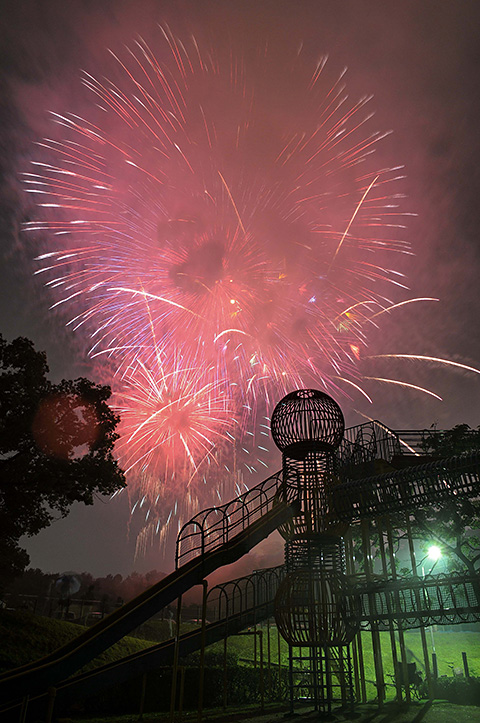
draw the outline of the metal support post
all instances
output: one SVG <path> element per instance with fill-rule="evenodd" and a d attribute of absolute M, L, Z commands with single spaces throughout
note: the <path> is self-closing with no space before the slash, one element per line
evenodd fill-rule
<path fill-rule="evenodd" d="M 405 693 L 405 700 L 408 705 L 411 701 L 410 686 L 404 634 L 401 624 L 397 622 L 398 635 L 401 654 L 401 665 L 403 686 Z M 396 581 L 397 577 L 394 550 L 392 529 L 389 518 L 386 518 L 386 528 L 392 579 Z M 400 611 L 401 607 L 398 592 L 394 592 L 394 598 L 396 611 Z"/>
<path fill-rule="evenodd" d="M 228 635 L 226 632 L 223 643 L 223 710 L 226 710 L 227 706 L 227 647 Z M 227 618 L 226 629 L 228 633 L 228 613 Z"/>
<path fill-rule="evenodd" d="M 176 699 L 176 692 L 178 668 L 179 652 L 179 644 L 180 630 L 181 616 L 182 596 L 180 595 L 177 603 L 176 626 L 174 653 L 174 657 L 172 671 L 171 696 L 170 707 L 170 723 L 173 723 L 174 719 Z"/>
<path fill-rule="evenodd" d="M 183 702 L 184 698 L 185 678 L 185 666 L 179 666 L 180 674 L 180 683 L 179 706 L 179 720 L 182 721 L 183 717 Z"/>
<path fill-rule="evenodd" d="M 206 639 L 206 616 L 207 600 L 208 584 L 206 580 L 202 580 L 202 585 L 203 589 L 202 594 L 201 640 L 200 661 L 198 703 L 198 712 L 197 719 L 199 722 L 202 720 L 203 710 L 204 686 L 205 647 Z"/>
<path fill-rule="evenodd" d="M 260 670 L 260 686 L 261 708 L 262 713 L 265 708 L 265 693 L 264 678 L 263 655 L 263 631 L 260 630 L 255 632 L 255 639 L 257 635 L 259 636 Z"/>
<path fill-rule="evenodd" d="M 377 623 L 372 623 L 371 628 L 372 644 L 374 659 L 378 707 L 382 709 L 385 695 L 385 686 L 380 638 Z M 365 562 L 365 569 L 367 584 L 371 584 L 372 580 L 372 575 L 370 554 L 369 523 L 366 519 L 361 521 L 362 542 L 362 546 Z M 374 594 L 369 594 L 369 605 L 373 613 L 376 613 L 376 603 Z"/>
<path fill-rule="evenodd" d="M 353 669 L 356 699 L 365 703 L 367 699 L 366 695 L 365 674 L 363 660 L 363 653 L 361 637 L 361 630 L 354 636 L 352 647 Z M 353 543 L 350 528 L 345 538 L 346 550 L 346 572 L 347 576 L 353 576 L 355 572 L 353 561 L 354 556 L 353 551 Z"/>
<path fill-rule="evenodd" d="M 399 664 L 396 645 L 395 631 L 392 606 L 390 596 L 386 595 L 387 608 L 389 619 L 389 633 L 391 646 L 394 675 L 394 680 L 396 691 L 397 700 L 400 702 L 403 698 L 402 693 L 402 682 L 398 674 L 399 668 Z M 383 575 L 385 580 L 388 580 L 388 568 L 385 550 L 383 529 L 381 525 L 381 519 L 377 524 L 381 557 Z M 390 561 L 391 567 L 393 570 L 392 558 L 390 553 Z M 405 678 L 403 674 L 403 680 L 405 684 Z M 402 670 L 405 666 L 403 664 Z"/>
<path fill-rule="evenodd" d="M 140 702 L 139 711 L 139 720 L 142 720 L 144 712 L 145 700 L 146 695 L 147 677 L 147 673 L 144 673 L 142 677 L 141 688 Z"/>
<path fill-rule="evenodd" d="M 270 624 L 270 617 L 267 620 L 267 670 L 268 684 L 269 694 L 270 700 L 272 700 L 273 695 L 273 685 L 271 669 L 271 650 L 270 629 L 271 631 Z"/>
<path fill-rule="evenodd" d="M 25 723 L 27 712 L 29 700 L 29 695 L 27 695 L 23 698 L 20 712 L 19 723 Z"/>
<path fill-rule="evenodd" d="M 257 664 L 257 635 L 259 642 L 258 646 L 259 652 L 259 681 L 261 706 L 261 710 L 264 711 L 265 697 L 263 657 L 263 631 L 259 630 L 252 631 L 247 631 L 236 633 L 240 636 L 254 636 L 254 667 L 256 670 Z"/>
<path fill-rule="evenodd" d="M 45 723 L 51 723 L 52 719 L 56 695 L 56 688 L 51 686 L 48 690 L 47 706 L 45 718 Z"/>
<path fill-rule="evenodd" d="M 290 704 L 290 708 L 289 712 L 292 716 L 294 712 L 294 706 L 293 673 L 293 648 L 289 643 L 289 680 Z"/>
<path fill-rule="evenodd" d="M 430 669 L 429 656 L 425 629 L 422 625 L 420 629 L 423 657 L 424 661 L 425 673 L 427 683 L 429 700 L 434 700 L 434 693 L 432 677 Z M 408 513 L 405 516 L 406 522 L 405 527 L 406 529 L 413 575 L 418 578 L 413 538 L 412 534 L 410 521 Z M 418 590 L 415 590 L 415 602 L 418 609 L 421 609 L 421 602 Z M 434 678 L 436 678 L 435 671 L 434 669 Z"/>

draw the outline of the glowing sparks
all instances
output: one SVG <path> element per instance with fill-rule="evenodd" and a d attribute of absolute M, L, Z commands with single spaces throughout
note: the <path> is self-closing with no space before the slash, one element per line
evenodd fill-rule
<path fill-rule="evenodd" d="M 478 374 L 480 374 L 480 370 L 474 367 L 450 360 L 430 356 L 406 354 L 383 354 L 381 355 L 373 355 L 366 358 L 372 359 L 387 358 L 416 360 L 436 363 L 461 369 Z"/>
<path fill-rule="evenodd" d="M 256 95 L 247 64 L 235 61 L 235 75 L 229 75 L 230 60 L 211 74 L 196 42 L 191 52 L 164 28 L 174 62 L 161 64 L 143 39 L 139 39 L 127 62 L 113 55 L 125 78 L 123 87 L 85 74 L 84 82 L 105 111 L 98 123 L 72 113 L 53 116 L 69 136 L 64 141 L 46 140 L 42 145 L 57 161 L 37 165 L 37 172 L 28 174 L 29 191 L 63 209 L 63 215 L 27 226 L 29 230 L 53 230 L 64 238 L 64 249 L 38 256 L 59 298 L 53 305 L 76 305 L 75 325 L 89 331 L 94 341 L 91 356 L 122 346 L 133 360 L 151 361 L 148 350 L 152 336 L 166 353 L 187 347 L 213 360 L 222 377 L 238 386 L 245 379 L 255 379 L 244 388 L 253 399 L 263 396 L 269 383 L 285 389 L 316 375 L 327 388 L 340 370 L 348 376 L 352 356 L 358 360 L 366 341 L 364 329 L 371 305 L 384 308 L 386 287 L 399 285 L 393 270 L 366 261 L 372 251 L 385 258 L 392 253 L 410 253 L 406 242 L 389 239 L 393 213 L 399 222 L 403 211 L 394 211 L 385 186 L 395 183 L 398 169 L 366 170 L 366 160 L 382 134 L 360 135 L 369 117 L 361 118 L 367 99 L 349 106 L 336 81 L 324 80 L 325 62 L 311 76 L 300 63 L 297 87 L 305 86 L 305 95 L 294 122 L 278 117 L 279 130 L 264 137 L 262 123 L 270 101 Z M 281 68 L 267 59 L 254 73 L 268 79 L 282 77 Z M 364 309 L 348 317 L 345 298 Z M 248 370 L 253 364 L 263 372 L 252 377 Z M 324 193 L 326 178 L 336 191 Z M 300 136 L 296 127 L 299 119 L 304 128 Z M 291 92 L 290 81 L 279 92 Z M 259 133 L 263 139 L 259 166 Z M 331 319 L 346 319 L 336 327 Z M 214 100 L 221 90 L 221 106 Z"/>
<path fill-rule="evenodd" d="M 167 372 L 171 365 L 170 359 L 162 358 L 153 368 L 149 368 L 140 361 L 123 376 L 123 391 L 117 408 L 121 415 L 123 431 L 119 452 L 125 462 L 127 472 L 146 463 L 152 472 L 155 468 L 167 471 L 174 467 L 177 459 L 185 456 L 191 462 L 193 470 L 197 471 L 196 461 L 212 454 L 217 440 L 232 424 L 229 400 L 223 385 L 215 380 L 214 369 L 190 368 L 182 365 L 182 359 L 177 359 L 172 370 Z"/>
<path fill-rule="evenodd" d="M 369 403 L 373 403 L 372 399 L 371 398 L 360 386 L 352 381 L 353 380 L 346 379 L 342 377 L 337 377 L 339 380 L 353 387 L 365 397 Z"/>
<path fill-rule="evenodd" d="M 84 83 L 94 98 L 89 119 L 74 113 L 52 114 L 63 135 L 38 144 L 43 156 L 25 176 L 25 186 L 42 210 L 42 219 L 26 223 L 26 231 L 55 238 L 56 248 L 41 249 L 36 259 L 53 296 L 53 308 L 70 310 L 69 324 L 83 333 L 99 369 L 111 375 L 122 424 L 118 453 L 148 511 L 149 530 L 158 529 L 158 506 L 168 498 L 164 524 L 194 508 L 203 493 L 205 472 L 227 468 L 225 481 L 215 485 L 218 497 L 244 483 L 237 467 L 246 420 L 251 428 L 257 408 L 269 405 L 287 390 L 308 384 L 345 394 L 345 386 L 372 402 L 362 385 L 360 368 L 375 319 L 402 306 L 427 299 L 404 299 L 406 286 L 401 273 L 392 268 L 398 255 L 412 253 L 402 237 L 404 212 L 399 205 L 399 167 L 377 170 L 371 153 L 387 134 L 369 131 L 368 97 L 350 103 L 339 79 L 330 75 L 324 60 L 311 71 L 301 56 L 248 61 L 229 52 L 217 58 L 214 49 L 202 50 L 194 38 L 185 45 L 163 27 L 159 58 L 141 37 L 123 59 L 112 52 L 118 83 L 84 73 Z M 395 384 L 440 397 L 416 385 L 371 376 L 366 379 Z M 234 463 L 220 464 L 230 441 L 235 440 Z M 255 450 L 257 462 L 265 467 L 264 448 Z M 244 466 L 253 475 L 258 468 L 249 459 Z"/>
<path fill-rule="evenodd" d="M 440 300 L 438 298 L 424 297 L 409 299 L 389 306 L 376 313 L 369 317 L 370 321 L 375 318 L 385 313 L 388 313 L 394 309 L 413 303 L 422 302 L 426 302 L 430 301 L 437 302 Z"/>
<path fill-rule="evenodd" d="M 336 249 L 332 260 L 330 265 L 329 270 L 330 271 L 340 250 L 351 227 L 362 205 L 368 194 L 378 179 L 380 177 L 376 176 L 372 181 L 363 194 L 352 215 Z"/>
<path fill-rule="evenodd" d="M 387 383 L 400 386 L 406 388 L 410 388 L 421 392 L 431 396 L 441 401 L 443 401 L 441 397 L 432 391 L 417 385 L 412 384 L 404 381 L 385 378 L 364 376 L 363 379 L 369 379 L 380 382 Z"/>
<path fill-rule="evenodd" d="M 116 291 L 129 293 L 135 296 L 136 295 L 142 296 L 145 299 L 149 299 L 161 302 L 168 304 L 188 313 L 198 317 L 199 315 L 192 310 L 167 298 L 152 294 L 142 290 L 131 289 L 123 287 L 111 287 L 108 291 L 115 292 Z"/>

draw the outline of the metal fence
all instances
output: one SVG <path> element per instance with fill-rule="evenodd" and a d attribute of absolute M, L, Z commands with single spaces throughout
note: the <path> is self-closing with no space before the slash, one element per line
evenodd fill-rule
<path fill-rule="evenodd" d="M 422 430 L 395 430 L 401 445 L 401 453 L 404 455 L 424 455 L 428 454 L 433 442 L 435 444 L 441 445 L 445 435 L 449 435 L 452 430 L 424 429 Z M 457 454 L 465 452 L 471 451 L 477 441 L 478 434 L 476 430 L 466 430 L 456 442 Z"/>
<path fill-rule="evenodd" d="M 213 620 L 227 618 L 233 614 L 242 613 L 253 608 L 272 603 L 274 599 L 280 583 L 285 577 L 285 567 L 281 565 L 276 567 L 258 570 L 249 575 L 225 582 L 214 587 L 209 591 L 207 603 L 208 607 L 208 617 Z"/>

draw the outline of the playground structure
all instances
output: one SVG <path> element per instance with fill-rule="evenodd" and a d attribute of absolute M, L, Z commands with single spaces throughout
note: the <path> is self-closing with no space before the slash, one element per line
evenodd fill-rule
<path fill-rule="evenodd" d="M 297 390 L 280 401 L 272 416 L 272 437 L 284 456 L 282 470 L 226 505 L 202 511 L 183 527 L 177 540 L 175 572 L 49 656 L 0 677 L 1 711 L 23 722 L 31 712 L 43 707 L 47 721 L 55 707 L 121 682 L 168 664 L 173 667 L 172 716 L 177 698 L 176 683 L 180 657 L 199 649 L 203 658 L 205 647 L 275 616 L 276 627 L 288 645 L 288 670 L 289 710 L 293 713 L 298 699 L 309 700 L 320 713 L 331 713 L 334 704 L 350 707 L 366 699 L 361 630 L 370 632 L 374 655 L 376 696 L 381 706 L 386 686 L 380 632 L 388 630 L 397 699 L 411 700 L 411 670 L 407 659 L 404 630 L 418 628 L 421 634 L 425 676 L 431 694 L 432 675 L 425 630 L 428 625 L 480 621 L 479 579 L 477 575 L 419 575 L 408 511 L 412 509 L 457 498 L 473 499 L 480 495 L 480 453 L 429 462 L 415 449 L 413 432 L 406 447 L 400 436 L 376 421 L 344 431 L 343 414 L 334 400 L 317 390 Z M 118 662 L 81 675 L 72 676 L 90 660 L 167 605 L 178 599 L 177 618 L 180 622 L 181 594 L 196 584 L 204 584 L 202 626 L 182 636 L 178 623 L 176 637 Z M 262 571 L 208 590 L 204 579 L 214 570 L 239 558 L 277 528 L 285 540 L 285 566 Z M 404 531 L 412 571 L 408 577 L 400 576 L 395 558 L 394 532 L 399 527 Z M 381 571 L 373 569 L 372 546 L 378 551 Z M 363 556 L 362 570 L 354 559 Z M 199 712 L 203 707 L 199 684 Z"/>

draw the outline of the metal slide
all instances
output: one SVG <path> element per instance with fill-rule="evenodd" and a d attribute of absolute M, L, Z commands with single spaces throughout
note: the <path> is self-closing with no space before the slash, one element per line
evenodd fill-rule
<path fill-rule="evenodd" d="M 60 703 L 63 696 L 77 697 L 131 677 L 172 661 L 174 641 L 169 641 L 67 681 L 65 679 L 129 632 L 137 627 L 217 568 L 238 559 L 295 513 L 296 506 L 282 504 L 282 476 L 280 472 L 225 506 L 202 511 L 181 529 L 177 543 L 175 572 L 46 658 L 0 677 L 0 694 L 2 701 L 19 701 L 27 694 L 42 697 L 49 686 L 56 685 Z M 350 522 L 367 517 L 380 510 L 384 513 L 435 502 L 452 496 L 475 497 L 480 493 L 480 454 L 474 453 L 388 473 L 359 480 L 345 481 L 333 489 L 331 501 L 333 516 Z M 273 613 L 273 595 L 268 595 L 257 605 L 238 612 L 234 610 L 225 618 L 206 627 L 206 642 L 207 646 Z M 181 636 L 179 643 L 181 656 L 201 648 L 200 629 Z M 372 612 L 366 608 L 361 611 L 364 624 L 372 622 Z M 357 583 L 356 593 L 362 598 L 362 585 Z M 404 627 L 416 627 L 411 619 Z M 405 612 L 407 620 L 412 616 L 410 611 Z"/>
<path fill-rule="evenodd" d="M 0 699 L 4 702 L 13 701 L 44 692 L 49 686 L 56 686 L 124 636 L 140 625 L 218 568 L 236 561 L 292 516 L 297 510 L 296 503 L 286 504 L 280 501 L 277 494 L 281 483 L 281 474 L 275 474 L 256 487 L 226 505 L 206 511 L 197 516 L 181 530 L 177 544 L 177 569 L 164 579 L 81 634 L 69 643 L 41 660 L 10 672 L 0 677 Z"/>
<path fill-rule="evenodd" d="M 425 578 L 411 577 L 394 581 L 377 580 L 373 584 L 357 577 L 348 578 L 348 590 L 359 599 L 361 628 L 368 631 L 374 622 L 382 630 L 389 630 L 389 623 L 393 620 L 405 630 L 414 629 L 428 621 L 429 625 L 478 621 L 480 617 L 480 605 L 473 588 L 475 580 L 467 575 L 447 576 L 440 574 Z M 204 646 L 209 646 L 273 616 L 276 591 L 285 574 L 284 566 L 262 570 L 258 570 L 248 576 L 226 582 L 213 588 L 208 595 L 217 595 L 217 612 L 224 616 L 205 627 Z M 103 689 L 119 684 L 173 663 L 176 638 L 172 638 L 111 663 L 73 677 L 60 683 L 56 688 L 55 708 L 57 713 L 77 700 L 83 700 Z M 178 653 L 181 658 L 202 648 L 202 627 L 179 636 Z M 45 707 L 47 694 L 43 692 L 29 701 L 29 712 L 40 716 Z M 393 602 L 388 602 L 389 595 L 399 598 L 400 609 L 393 613 Z M 18 710 L 19 702 L 10 706 L 10 711 Z M 375 608 L 371 608 L 372 592 L 375 597 Z M 424 604 L 418 605 L 417 596 Z"/>
<path fill-rule="evenodd" d="M 334 517 L 339 520 L 351 523 L 364 518 L 378 517 L 380 515 L 413 509 L 427 505 L 437 504 L 456 498 L 474 499 L 480 497 L 480 451 L 410 467 L 356 480 L 346 481 L 333 488 L 331 495 L 331 503 Z"/>
<path fill-rule="evenodd" d="M 222 640 L 262 621 L 273 615 L 275 595 L 279 584 L 286 572 L 283 565 L 254 572 L 247 576 L 221 583 L 210 590 L 209 594 L 210 604 L 213 597 L 215 612 L 219 619 L 205 626 L 205 647 Z M 84 699 L 103 689 L 144 674 L 161 666 L 172 664 L 175 647 L 175 637 L 167 640 L 113 662 L 63 681 L 56 687 L 55 708 L 57 712 L 74 701 Z M 202 627 L 197 628 L 178 637 L 180 658 L 201 649 L 202 644 Z M 41 716 L 45 709 L 48 690 L 30 698 L 28 705 L 29 716 Z M 0 714 L 8 714 L 16 720 L 21 703 L 19 700 L 0 708 Z"/>
<path fill-rule="evenodd" d="M 103 666 L 61 682 L 56 688 L 55 709 L 58 713 L 66 705 L 78 700 L 82 700 L 105 688 L 120 684 L 163 666 L 172 665 L 175 651 L 175 639 L 173 638 L 131 655 L 113 663 Z M 209 624 L 205 629 L 205 647 L 218 642 L 272 616 L 274 611 L 274 598 L 264 605 L 247 610 Z M 201 649 L 202 641 L 202 627 L 179 636 L 179 656 L 183 657 Z M 39 715 L 44 710 L 48 693 L 44 692 L 29 700 L 28 711 Z M 18 709 L 18 701 L 2 711 Z"/>

